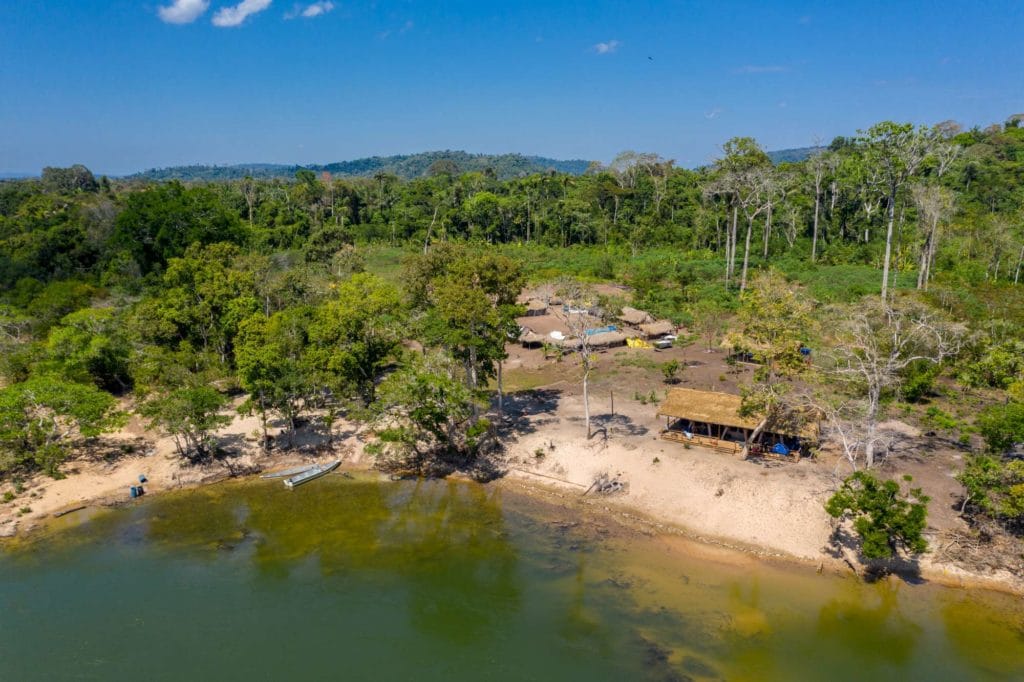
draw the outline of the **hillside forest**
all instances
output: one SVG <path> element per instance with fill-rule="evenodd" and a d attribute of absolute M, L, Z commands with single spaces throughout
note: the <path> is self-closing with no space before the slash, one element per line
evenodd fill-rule
<path fill-rule="evenodd" d="M 744 392 L 744 409 L 768 422 L 805 416 L 810 403 L 827 424 L 828 439 L 842 449 L 851 473 L 835 511 L 839 515 L 875 484 L 869 473 L 885 455 L 877 424 L 913 408 L 964 449 L 962 512 L 977 525 L 1019 534 L 1024 520 L 1024 235 L 1024 129 L 1018 116 L 1003 124 L 965 130 L 951 121 L 928 128 L 886 121 L 817 149 L 806 160 L 773 162 L 753 138 L 731 138 L 714 164 L 687 170 L 653 153 L 623 152 L 607 165 L 592 162 L 582 175 L 551 171 L 506 177 L 492 168 L 466 169 L 443 157 L 409 180 L 384 171 L 353 179 L 300 168 L 293 177 L 194 182 L 97 178 L 85 167 L 45 168 L 39 179 L 0 181 L 0 479 L 11 481 L 42 471 L 60 477 L 60 465 L 77 448 L 136 414 L 176 441 L 181 457 L 196 461 L 218 456 L 212 433 L 231 418 L 227 405 L 259 417 L 267 450 L 289 448 L 287 436 L 270 437 L 268 423 L 285 423 L 285 434 L 313 421 L 329 435 L 341 419 L 368 429 L 382 469 L 432 473 L 458 468 L 480 473 L 487 453 L 500 446 L 502 359 L 517 336 L 522 288 L 543 283 L 613 317 L 622 301 L 592 293 L 595 282 L 627 285 L 634 305 L 689 329 L 691 343 L 731 338 L 757 356 L 762 366 Z M 814 348 L 811 364 L 797 351 Z"/>

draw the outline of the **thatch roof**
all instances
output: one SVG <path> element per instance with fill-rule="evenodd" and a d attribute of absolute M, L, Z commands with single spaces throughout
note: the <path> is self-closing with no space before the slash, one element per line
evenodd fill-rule
<path fill-rule="evenodd" d="M 737 395 L 684 388 L 675 388 L 670 391 L 666 399 L 659 405 L 657 415 L 750 430 L 754 430 L 760 422 L 760 418 L 740 416 L 741 397 Z M 819 429 L 817 421 L 811 417 L 803 427 L 795 428 L 791 425 L 767 425 L 765 432 L 817 440 Z"/>
<path fill-rule="evenodd" d="M 547 342 L 554 346 L 566 350 L 578 350 L 582 344 L 579 338 L 573 337 L 564 337 L 562 338 L 550 338 Z"/>
<path fill-rule="evenodd" d="M 616 346 L 625 344 L 627 336 L 620 331 L 607 331 L 594 334 L 588 337 L 588 345 L 595 348 Z"/>
<path fill-rule="evenodd" d="M 526 330 L 519 338 L 519 341 L 524 345 L 541 345 L 547 341 L 545 337 L 530 330 Z"/>
<path fill-rule="evenodd" d="M 674 330 L 674 326 L 669 320 L 663 320 L 655 322 L 640 325 L 640 331 L 647 337 L 656 337 L 665 335 L 670 333 Z"/>
<path fill-rule="evenodd" d="M 623 307 L 619 317 L 624 323 L 632 325 L 639 325 L 651 323 L 654 321 L 653 317 L 647 312 L 627 306 Z"/>
<path fill-rule="evenodd" d="M 526 303 L 527 315 L 541 315 L 546 313 L 548 308 L 547 304 L 543 301 L 536 299 L 531 299 Z"/>

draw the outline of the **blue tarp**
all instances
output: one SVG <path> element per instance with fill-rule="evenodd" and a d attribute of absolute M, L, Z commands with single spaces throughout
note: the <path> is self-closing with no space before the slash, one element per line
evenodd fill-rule
<path fill-rule="evenodd" d="M 790 451 L 788 447 L 782 443 L 776 443 L 772 448 L 773 453 L 786 456 L 790 454 Z"/>
<path fill-rule="evenodd" d="M 617 331 L 617 327 L 614 325 L 607 325 L 607 326 L 599 328 L 585 330 L 585 334 L 588 336 L 597 334 L 602 333 Z"/>

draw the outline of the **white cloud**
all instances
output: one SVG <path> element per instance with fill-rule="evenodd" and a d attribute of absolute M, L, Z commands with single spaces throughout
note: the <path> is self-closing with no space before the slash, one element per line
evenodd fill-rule
<path fill-rule="evenodd" d="M 172 0 L 171 4 L 167 6 L 160 6 L 157 11 L 160 19 L 166 23 L 177 24 L 185 24 L 193 22 L 207 10 L 209 6 L 209 0 Z"/>
<path fill-rule="evenodd" d="M 272 0 L 243 0 L 239 3 L 231 7 L 226 7 L 217 11 L 212 20 L 213 25 L 220 27 L 235 27 L 240 25 L 250 16 L 266 9 L 270 6 Z"/>
<path fill-rule="evenodd" d="M 723 114 L 723 109 L 716 107 L 707 112 L 705 112 L 704 117 L 710 120 L 717 118 L 722 112 Z"/>
<path fill-rule="evenodd" d="M 328 13 L 335 9 L 335 3 L 330 0 L 320 0 L 304 6 L 296 4 L 292 10 L 284 15 L 285 19 L 290 20 L 298 17 L 309 18 L 314 18 Z"/>
<path fill-rule="evenodd" d="M 593 49 L 597 54 L 602 55 L 614 53 L 621 45 L 620 41 L 612 39 L 606 42 L 597 43 L 593 47 Z"/>
<path fill-rule="evenodd" d="M 777 73 L 786 72 L 790 70 L 789 66 L 777 65 L 745 65 L 734 70 L 734 73 L 743 74 Z"/>
<path fill-rule="evenodd" d="M 322 0 L 318 2 L 315 2 L 308 6 L 302 11 L 301 16 L 307 18 L 313 18 L 329 12 L 333 10 L 335 6 L 334 3 L 329 0 Z"/>

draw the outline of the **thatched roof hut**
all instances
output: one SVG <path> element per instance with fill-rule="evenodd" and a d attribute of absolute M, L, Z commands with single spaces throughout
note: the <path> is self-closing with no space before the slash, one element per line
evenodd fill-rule
<path fill-rule="evenodd" d="M 675 328 L 673 324 L 667 320 L 663 320 L 655 322 L 640 325 L 640 330 L 645 337 L 650 338 L 660 337 L 673 332 Z"/>
<path fill-rule="evenodd" d="M 657 415 L 677 419 L 689 420 L 693 422 L 753 431 L 760 423 L 760 418 L 740 416 L 741 397 L 737 395 L 684 388 L 675 388 L 670 391 L 666 399 L 659 405 Z M 767 424 L 764 432 L 788 436 L 797 436 L 808 441 L 817 441 L 819 437 L 819 424 L 813 415 L 806 415 L 807 419 L 801 425 L 787 424 Z"/>
<path fill-rule="evenodd" d="M 573 337 L 560 337 L 562 338 L 549 337 L 546 341 L 552 345 L 561 349 L 571 351 L 575 351 L 579 349 L 582 344 L 579 338 Z"/>
<path fill-rule="evenodd" d="M 588 338 L 588 346 L 595 348 L 601 348 L 625 345 L 627 336 L 620 331 L 606 331 L 590 335 Z"/>
<path fill-rule="evenodd" d="M 526 305 L 526 316 L 539 316 L 547 314 L 548 307 L 545 302 L 537 299 L 530 299 Z"/>
<path fill-rule="evenodd" d="M 654 322 L 653 318 L 649 313 L 627 306 L 622 308 L 619 318 L 622 322 L 632 325 L 637 325 L 648 324 Z"/>
<path fill-rule="evenodd" d="M 526 330 L 519 338 L 520 343 L 525 347 L 535 347 L 543 345 L 548 340 L 543 336 L 531 330 Z"/>

